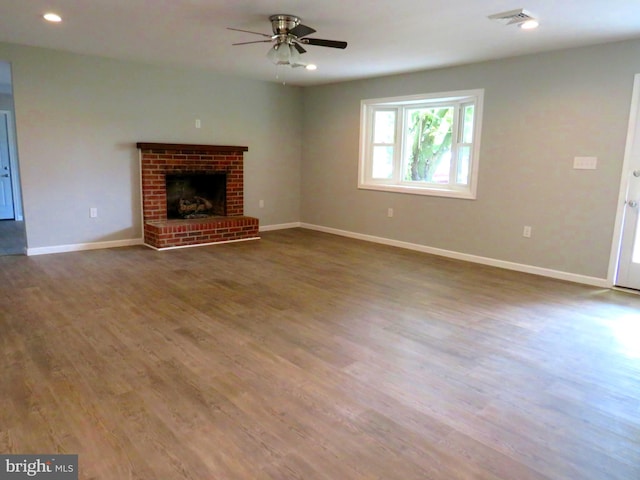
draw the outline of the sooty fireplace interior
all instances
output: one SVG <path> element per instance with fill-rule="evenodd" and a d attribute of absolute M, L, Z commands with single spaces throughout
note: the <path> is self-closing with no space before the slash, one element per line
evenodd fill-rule
<path fill-rule="evenodd" d="M 214 216 L 226 216 L 226 172 L 217 173 L 210 173 L 166 174 L 167 219 L 181 219 L 204 218 Z"/>

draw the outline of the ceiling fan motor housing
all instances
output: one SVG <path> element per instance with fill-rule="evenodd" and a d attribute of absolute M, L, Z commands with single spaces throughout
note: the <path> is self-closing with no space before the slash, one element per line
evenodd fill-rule
<path fill-rule="evenodd" d="M 294 28 L 300 23 L 300 18 L 293 15 L 283 14 L 277 14 L 269 17 L 272 24 L 272 28 L 274 35 L 286 35 Z"/>

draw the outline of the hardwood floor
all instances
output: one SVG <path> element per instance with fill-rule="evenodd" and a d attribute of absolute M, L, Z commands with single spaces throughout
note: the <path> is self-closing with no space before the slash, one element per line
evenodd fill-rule
<path fill-rule="evenodd" d="M 640 296 L 471 264 L 305 230 L 295 229 L 264 233 L 260 241 L 161 252 L 136 247 L 31 257 L 1 256 L 0 353 L 0 453 L 79 453 L 80 479 L 342 479 L 628 480 L 640 478 Z"/>

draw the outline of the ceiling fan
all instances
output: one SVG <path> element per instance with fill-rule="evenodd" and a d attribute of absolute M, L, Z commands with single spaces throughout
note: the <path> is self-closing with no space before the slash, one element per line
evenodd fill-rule
<path fill-rule="evenodd" d="M 306 66 L 300 59 L 300 55 L 305 53 L 306 51 L 303 45 L 307 45 L 327 47 L 343 49 L 347 48 L 347 42 L 314 38 L 307 38 L 307 36 L 316 32 L 316 30 L 300 23 L 300 18 L 296 16 L 287 14 L 276 14 L 269 17 L 272 27 L 273 34 L 267 34 L 234 28 L 228 27 L 231 30 L 259 35 L 267 39 L 235 43 L 231 45 L 243 45 L 257 43 L 275 43 L 266 55 L 275 65 L 288 65 L 292 67 Z"/>

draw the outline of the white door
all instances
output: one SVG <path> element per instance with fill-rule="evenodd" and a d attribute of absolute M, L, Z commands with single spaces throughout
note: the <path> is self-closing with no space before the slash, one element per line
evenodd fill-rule
<path fill-rule="evenodd" d="M 618 261 L 618 268 L 615 285 L 623 287 L 640 290 L 640 223 L 639 219 L 640 205 L 640 73 L 635 77 L 624 165 L 624 176 L 622 185 L 625 192 L 625 200 L 620 249 Z"/>
<path fill-rule="evenodd" d="M 0 117 L 0 219 L 14 219 L 14 207 L 12 190 L 11 171 L 9 149 L 9 142 L 7 116 L 3 113 Z"/>

